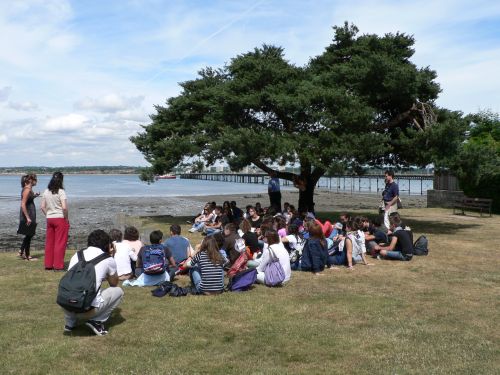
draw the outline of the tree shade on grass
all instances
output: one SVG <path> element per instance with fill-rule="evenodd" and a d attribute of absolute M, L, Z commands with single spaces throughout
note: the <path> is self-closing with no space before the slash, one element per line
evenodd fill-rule
<path fill-rule="evenodd" d="M 440 90 L 435 72 L 427 67 L 419 68 L 409 60 L 413 54 L 414 39 L 406 34 L 358 35 L 358 28 L 347 24 L 334 28 L 334 39 L 322 54 L 313 58 L 305 66 L 296 66 L 285 59 L 283 48 L 266 45 L 234 58 L 223 68 L 206 68 L 200 71 L 198 78 L 181 83 L 182 91 L 180 95 L 168 99 L 165 106 L 156 106 L 156 113 L 151 115 L 152 122 L 130 139 L 151 164 L 151 168 L 142 174 L 142 179 L 151 180 L 154 174 L 164 174 L 190 157 L 202 158 L 209 166 L 218 160 L 226 160 L 234 171 L 253 164 L 269 174 L 278 165 L 293 163 L 300 165 L 300 173 L 276 172 L 279 178 L 293 181 L 300 190 L 299 209 L 314 210 L 313 194 L 316 183 L 327 171 L 347 169 L 360 174 L 363 165 L 407 165 L 415 162 L 415 156 L 411 149 L 413 139 L 419 139 L 437 124 L 432 105 Z"/>

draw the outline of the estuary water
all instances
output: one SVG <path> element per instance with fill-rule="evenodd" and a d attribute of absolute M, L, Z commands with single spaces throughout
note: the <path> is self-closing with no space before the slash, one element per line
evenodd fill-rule
<path fill-rule="evenodd" d="M 177 179 L 167 180 L 159 180 L 150 184 L 140 181 L 138 175 L 103 175 L 81 174 L 66 174 L 64 178 L 64 185 L 68 198 L 105 197 L 158 197 L 191 196 L 226 194 L 257 193 L 267 192 L 267 186 L 259 184 L 248 184 L 206 181 Z M 19 199 L 21 190 L 20 176 L 12 175 L 1 175 L 0 180 L 0 195 L 2 199 L 14 198 Z M 42 192 L 47 186 L 51 176 L 47 175 L 38 175 L 38 185 L 33 190 Z"/>

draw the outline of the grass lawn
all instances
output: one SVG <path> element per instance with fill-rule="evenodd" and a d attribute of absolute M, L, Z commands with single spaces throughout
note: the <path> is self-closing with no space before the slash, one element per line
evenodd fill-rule
<path fill-rule="evenodd" d="M 15 253 L 0 254 L 0 353 L 0 374 L 200 374 L 204 373 L 273 374 L 301 373 L 318 374 L 354 373 L 359 374 L 500 374 L 500 278 L 499 241 L 500 217 L 486 218 L 452 215 L 449 209 L 406 209 L 400 213 L 414 231 L 414 238 L 426 233 L 430 243 L 430 256 L 416 257 L 410 262 L 372 261 L 372 267 L 357 265 L 352 272 L 346 269 L 328 270 L 316 277 L 308 273 L 294 273 L 288 286 L 274 289 L 258 286 L 246 293 L 225 293 L 219 296 L 198 296 L 153 298 L 150 293 L 151 288 L 126 288 L 124 302 L 109 321 L 109 336 L 96 337 L 84 326 L 77 329 L 70 337 L 62 335 L 63 313 L 54 301 L 60 274 L 43 270 L 43 260 L 32 262 L 17 260 Z M 183 218 L 160 217 L 136 219 L 141 228 L 161 229 L 168 234 L 168 224 Z M 191 240 L 201 240 L 201 235 L 190 235 Z M 184 277 L 178 283 L 184 285 L 188 282 Z"/>

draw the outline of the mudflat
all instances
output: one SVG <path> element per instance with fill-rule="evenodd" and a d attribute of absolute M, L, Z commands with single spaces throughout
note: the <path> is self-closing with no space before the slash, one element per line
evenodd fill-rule
<path fill-rule="evenodd" d="M 121 228 L 128 223 L 130 218 L 145 216 L 186 216 L 191 217 L 200 211 L 205 202 L 214 201 L 221 206 L 224 200 L 235 200 L 240 208 L 244 209 L 246 205 L 260 202 L 264 208 L 269 205 L 269 199 L 267 194 L 233 194 L 229 195 L 216 195 L 181 197 L 115 197 L 81 198 L 68 201 L 70 225 L 70 234 L 68 248 L 72 249 L 85 247 L 87 234 L 92 230 L 99 229 L 109 230 L 114 227 Z M 340 193 L 318 190 L 315 195 L 316 211 L 345 211 L 349 212 L 364 211 L 376 214 L 380 196 L 375 194 L 352 194 Z M 23 237 L 16 234 L 19 217 L 19 206 L 10 205 L 7 209 L 0 210 L 0 251 L 17 251 Z M 45 219 L 39 207 L 40 203 L 37 199 L 37 232 L 32 242 L 32 251 L 43 250 L 45 238 Z M 403 205 L 407 208 L 421 208 L 426 207 L 427 200 L 425 195 L 421 196 L 402 196 Z M 282 196 L 282 203 L 287 202 L 297 206 L 299 191 L 283 191 Z"/>

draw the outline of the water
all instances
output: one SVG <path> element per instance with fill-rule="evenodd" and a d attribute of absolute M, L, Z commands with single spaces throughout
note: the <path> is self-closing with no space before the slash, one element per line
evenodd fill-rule
<path fill-rule="evenodd" d="M 251 193 L 267 193 L 267 186 L 256 184 L 247 184 L 180 179 L 170 180 L 159 180 L 151 184 L 140 181 L 137 175 L 77 175 L 69 174 L 64 176 L 64 187 L 69 199 L 74 198 L 99 197 L 158 197 L 191 196 Z M 20 176 L 5 175 L 0 177 L 0 199 L 19 199 L 21 190 L 20 183 Z M 38 185 L 33 190 L 42 192 L 47 186 L 51 176 L 45 175 L 38 175 Z"/>
<path fill-rule="evenodd" d="M 225 194 L 267 193 L 267 184 L 254 184 L 181 179 L 169 180 L 159 180 L 151 184 L 140 181 L 137 175 L 93 175 L 83 174 L 79 175 L 69 174 L 64 177 L 64 185 L 69 199 L 78 198 L 101 197 L 163 197 L 186 196 L 220 195 Z M 322 177 L 319 182 L 319 187 L 329 189 L 333 191 L 375 193 L 380 192 L 385 187 L 382 179 L 364 177 L 348 179 Z M 1 175 L 0 180 L 0 205 L 9 201 L 20 201 L 20 176 L 8 175 Z M 426 194 L 427 189 L 432 189 L 432 180 L 408 180 L 403 177 L 396 179 L 399 185 L 401 194 Z M 47 175 L 40 175 L 34 191 L 42 192 L 47 186 L 51 176 Z M 282 190 L 295 189 L 291 187 L 282 186 Z"/>

